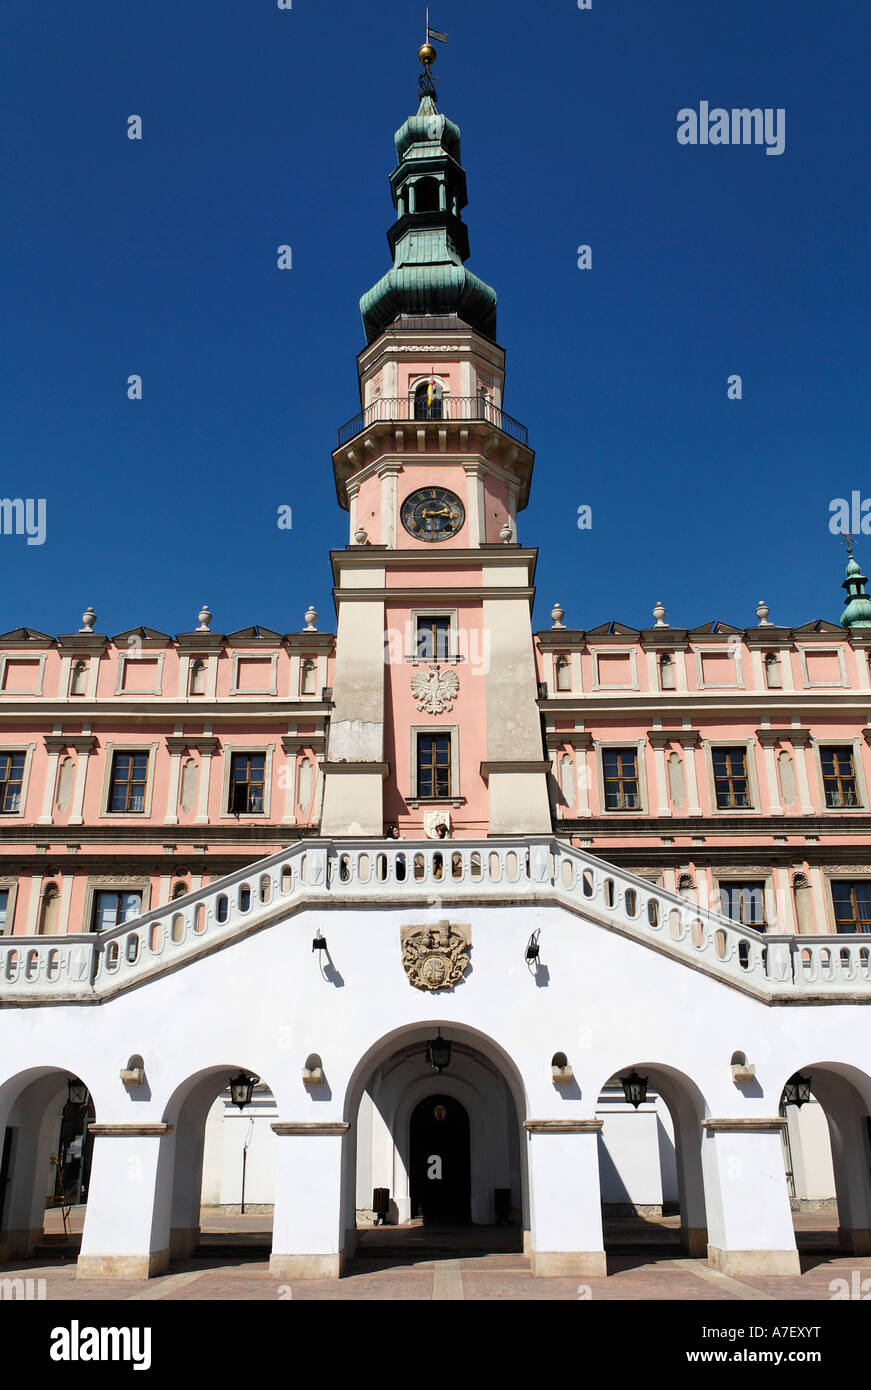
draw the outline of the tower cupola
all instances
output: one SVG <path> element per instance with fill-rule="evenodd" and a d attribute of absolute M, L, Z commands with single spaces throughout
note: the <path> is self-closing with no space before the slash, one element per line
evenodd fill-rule
<path fill-rule="evenodd" d="M 496 340 L 497 295 L 493 289 L 464 267 L 469 255 L 468 231 L 461 215 L 467 204 L 466 175 L 461 163 L 460 128 L 437 110 L 435 87 L 426 62 L 426 75 L 422 77 L 419 110 L 407 119 L 394 137 L 398 164 L 389 181 L 397 217 L 387 234 L 394 265 L 362 298 L 360 304 L 367 344 L 371 343 L 401 315 L 455 315 L 492 341 Z"/>

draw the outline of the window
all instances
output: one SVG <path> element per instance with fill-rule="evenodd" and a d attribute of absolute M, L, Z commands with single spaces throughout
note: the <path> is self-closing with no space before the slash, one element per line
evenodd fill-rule
<path fill-rule="evenodd" d="M 673 658 L 668 654 L 663 654 L 660 659 L 659 664 L 660 688 L 664 690 L 671 690 L 675 689 L 675 668 Z"/>
<path fill-rule="evenodd" d="M 842 747 L 821 747 L 820 754 L 826 808 L 840 809 L 859 806 L 854 765 L 853 749 L 847 745 Z"/>
<path fill-rule="evenodd" d="M 743 747 L 713 748 L 712 759 L 717 809 L 745 809 L 750 807 L 750 801 L 747 766 L 747 749 Z"/>
<path fill-rule="evenodd" d="M 444 661 L 450 657 L 450 617 L 425 615 L 418 617 L 415 648 L 418 659 L 433 661 Z"/>
<path fill-rule="evenodd" d="M 414 210 L 418 213 L 427 213 L 439 211 L 440 188 L 439 181 L 432 177 L 426 177 L 417 180 L 414 185 Z"/>
<path fill-rule="evenodd" d="M 308 657 L 302 661 L 300 669 L 300 693 L 305 694 L 316 694 L 316 679 L 317 669 L 315 661 L 312 658 Z"/>
<path fill-rule="evenodd" d="M 443 419 L 443 408 L 442 389 L 436 382 L 426 382 L 417 387 L 414 396 L 414 419 Z"/>
<path fill-rule="evenodd" d="M 568 657 L 564 655 L 557 657 L 555 665 L 556 677 L 556 687 L 557 691 L 571 691 L 571 663 Z"/>
<path fill-rule="evenodd" d="M 871 933 L 871 880 L 838 880 L 832 882 L 832 895 L 837 933 Z"/>
<path fill-rule="evenodd" d="M 451 742 L 449 734 L 439 735 L 419 734 L 417 740 L 417 796 L 421 798 L 442 798 L 449 797 L 451 793 L 451 759 L 450 752 Z"/>
<path fill-rule="evenodd" d="M 772 689 L 778 689 L 782 688 L 782 675 L 780 663 L 778 656 L 774 653 L 768 653 L 765 658 L 764 665 L 765 676 L 767 688 Z"/>
<path fill-rule="evenodd" d="M 113 757 L 108 810 L 114 813 L 140 813 L 145 811 L 145 799 L 148 769 L 148 752 L 116 752 Z"/>
<path fill-rule="evenodd" d="M 228 812 L 235 814 L 262 814 L 264 809 L 265 753 L 237 753 L 231 755 L 231 763 Z"/>
<path fill-rule="evenodd" d="M 25 760 L 25 753 L 0 753 L 0 813 L 17 813 L 20 809 Z"/>
<path fill-rule="evenodd" d="M 729 881 L 720 883 L 721 914 L 744 926 L 751 927 L 761 931 L 765 931 L 765 912 L 764 881 L 748 882 Z"/>
<path fill-rule="evenodd" d="M 206 669 L 206 662 L 202 659 L 197 658 L 190 664 L 189 681 L 189 694 L 192 696 L 205 694 Z"/>
<path fill-rule="evenodd" d="M 8 916 L 9 899 L 10 893 L 8 888 L 4 888 L 0 890 L 0 935 L 8 934 L 11 930 L 12 923 Z"/>
<path fill-rule="evenodd" d="M 142 895 L 140 891 L 121 890 L 97 891 L 94 896 L 92 930 L 97 931 L 109 930 L 141 914 Z"/>
<path fill-rule="evenodd" d="M 605 810 L 640 810 L 638 785 L 637 753 L 635 749 L 609 749 L 603 751 L 603 766 Z"/>
<path fill-rule="evenodd" d="M 70 682 L 70 688 L 69 692 L 71 696 L 81 696 L 86 693 L 87 671 L 88 670 L 87 663 L 83 660 L 77 660 L 72 667 Z"/>

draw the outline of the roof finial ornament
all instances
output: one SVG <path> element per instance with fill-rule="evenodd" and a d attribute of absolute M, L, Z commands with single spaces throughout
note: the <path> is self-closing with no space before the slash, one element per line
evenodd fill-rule
<path fill-rule="evenodd" d="M 853 552 L 854 538 L 850 532 L 846 530 L 841 537 L 841 543 L 846 543 L 848 555 L 852 560 L 853 557 Z"/>
<path fill-rule="evenodd" d="M 430 97 L 435 103 L 437 96 L 438 80 L 432 76 L 431 68 L 437 56 L 437 51 L 430 40 L 435 40 L 441 43 L 447 43 L 447 35 L 431 28 L 429 22 L 429 7 L 426 11 L 426 35 L 424 43 L 419 50 L 418 56 L 424 68 L 424 72 L 419 76 L 419 99 Z"/>

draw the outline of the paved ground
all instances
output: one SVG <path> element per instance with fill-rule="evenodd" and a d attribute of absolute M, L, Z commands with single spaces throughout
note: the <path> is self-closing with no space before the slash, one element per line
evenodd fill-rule
<path fill-rule="evenodd" d="M 441 1232 L 418 1226 L 366 1230 L 360 1236 L 357 1255 L 340 1281 L 284 1281 L 271 1277 L 268 1270 L 269 1216 L 202 1212 L 203 1242 L 196 1256 L 173 1267 L 171 1274 L 147 1281 L 83 1281 L 75 1277 L 76 1231 L 81 1231 L 82 1211 L 72 1213 L 72 1240 L 57 1242 L 61 1229 L 59 1213 L 49 1213 L 46 1224 L 47 1242 L 30 1260 L 0 1267 L 0 1278 L 45 1279 L 45 1299 L 62 1301 L 127 1300 L 292 1300 L 311 1301 L 356 1300 L 624 1300 L 631 1299 L 714 1301 L 832 1300 L 832 1280 L 871 1279 L 871 1258 L 846 1257 L 836 1252 L 831 1212 L 796 1215 L 795 1222 L 803 1272 L 794 1278 L 730 1278 L 709 1269 L 705 1261 L 686 1259 L 676 1245 L 677 1218 L 650 1220 L 623 1218 L 606 1221 L 609 1277 L 592 1279 L 535 1279 L 518 1246 L 519 1232 L 503 1227 Z"/>

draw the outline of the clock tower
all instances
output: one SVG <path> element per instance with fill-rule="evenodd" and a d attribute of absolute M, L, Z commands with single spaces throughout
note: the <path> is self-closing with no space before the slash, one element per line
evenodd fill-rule
<path fill-rule="evenodd" d="M 466 268 L 470 242 L 462 216 L 467 200 L 458 126 L 439 113 L 428 61 L 417 110 L 396 133 L 397 166 L 390 180 L 396 219 L 387 234 L 393 266 L 360 301 L 366 344 L 358 359 L 361 411 L 341 429 L 333 463 L 339 504 L 349 513 L 349 546 L 331 554 L 338 621 L 332 714 L 324 778 L 322 833 L 326 836 L 380 836 L 396 826 L 408 839 L 434 834 L 442 823 L 453 836 L 549 833 L 551 825 L 531 626 L 536 551 L 519 544 L 516 517 L 527 504 L 534 457 L 524 427 L 503 411 L 505 353 L 496 340 L 496 292 Z"/>

